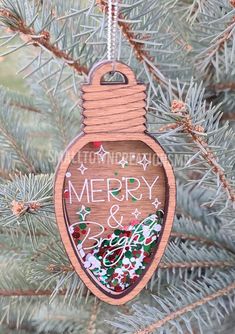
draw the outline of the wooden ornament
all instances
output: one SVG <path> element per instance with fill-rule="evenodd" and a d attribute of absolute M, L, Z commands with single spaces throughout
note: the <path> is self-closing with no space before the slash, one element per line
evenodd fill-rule
<path fill-rule="evenodd" d="M 128 66 L 121 63 L 115 63 L 115 72 L 120 73 L 124 79 L 123 83 L 109 83 L 102 81 L 106 73 L 113 72 L 114 66 L 113 62 L 103 62 L 96 65 L 91 71 L 88 78 L 88 84 L 82 85 L 84 126 L 83 131 L 68 147 L 58 167 L 55 182 L 55 208 L 57 221 L 62 240 L 70 260 L 77 273 L 92 293 L 105 302 L 116 305 L 124 304 L 133 298 L 142 290 L 156 270 L 167 244 L 172 227 L 175 209 L 175 179 L 171 165 L 166 154 L 156 140 L 146 133 L 145 120 L 146 108 L 146 86 L 138 83 L 133 72 Z"/>

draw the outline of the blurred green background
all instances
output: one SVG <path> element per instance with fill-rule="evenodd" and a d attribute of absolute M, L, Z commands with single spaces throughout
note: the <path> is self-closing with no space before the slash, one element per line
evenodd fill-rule
<path fill-rule="evenodd" d="M 25 89 L 23 78 L 21 74 L 17 74 L 17 72 L 20 68 L 20 58 L 22 55 L 20 51 L 6 56 L 0 56 L 0 85 L 2 85 L 11 89 L 20 91 L 21 92 L 26 92 L 26 87 Z M 6 49 L 6 47 L 1 47 L 0 51 L 0 55 L 8 51 L 9 49 L 9 45 Z M 12 44 L 18 44 L 19 40 L 14 39 L 14 41 L 12 41 Z M 0 36 L 4 36 L 4 31 L 0 31 Z M 2 43 L 5 40 L 1 40 Z"/>

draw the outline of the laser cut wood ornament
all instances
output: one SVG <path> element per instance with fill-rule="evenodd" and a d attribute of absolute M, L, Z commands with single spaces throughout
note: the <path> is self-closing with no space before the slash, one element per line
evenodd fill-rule
<path fill-rule="evenodd" d="M 145 120 L 146 108 L 145 95 L 146 85 L 138 84 L 132 70 L 126 65 L 119 62 L 115 63 L 115 71 L 121 73 L 125 79 L 125 83 L 103 83 L 102 79 L 106 73 L 113 71 L 113 62 L 107 61 L 96 65 L 89 74 L 88 83 L 83 85 L 83 106 L 84 126 L 83 131 L 68 147 L 57 169 L 55 184 L 55 207 L 57 221 L 62 240 L 70 260 L 77 273 L 92 293 L 105 302 L 116 305 L 123 304 L 135 297 L 147 283 L 156 269 L 163 254 L 169 238 L 173 222 L 175 207 L 175 180 L 172 168 L 164 151 L 156 141 L 146 133 Z"/>

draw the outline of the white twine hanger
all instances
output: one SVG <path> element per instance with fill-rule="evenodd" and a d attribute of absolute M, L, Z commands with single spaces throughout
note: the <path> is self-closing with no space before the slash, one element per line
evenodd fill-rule
<path fill-rule="evenodd" d="M 115 63 L 117 56 L 117 40 L 118 20 L 118 12 L 119 8 L 118 4 L 118 0 L 108 0 L 108 27 L 107 46 L 107 57 L 109 61 L 113 61 L 115 65 Z"/>

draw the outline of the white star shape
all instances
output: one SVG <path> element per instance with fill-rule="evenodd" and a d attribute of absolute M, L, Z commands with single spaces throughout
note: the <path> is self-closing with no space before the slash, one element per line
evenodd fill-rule
<path fill-rule="evenodd" d="M 138 216 L 142 213 L 136 208 L 134 212 L 131 214 L 134 215 L 137 220 Z"/>
<path fill-rule="evenodd" d="M 146 171 L 147 168 L 150 163 L 151 165 L 151 161 L 147 159 L 146 155 L 145 153 L 142 159 L 143 160 L 138 161 L 137 163 L 143 166 L 144 171 Z"/>
<path fill-rule="evenodd" d="M 83 176 L 85 172 L 88 168 L 85 167 L 83 163 L 82 163 L 78 169 L 81 173 Z"/>
<path fill-rule="evenodd" d="M 83 204 L 81 208 L 78 212 L 75 213 L 81 216 L 83 221 L 85 221 L 86 217 L 90 212 L 90 210 L 87 210 L 85 206 Z"/>
<path fill-rule="evenodd" d="M 101 144 L 99 151 L 94 153 L 97 154 L 100 158 L 102 162 L 103 162 L 106 155 L 110 153 L 106 151 L 105 150 L 104 148 Z"/>
<path fill-rule="evenodd" d="M 154 205 L 155 209 L 158 209 L 159 205 L 161 205 L 161 202 L 157 199 L 159 198 L 155 198 L 155 201 L 151 204 Z"/>
<path fill-rule="evenodd" d="M 126 161 L 122 156 L 122 159 L 117 163 L 122 166 L 123 169 L 126 165 L 127 163 L 128 165 L 128 161 Z"/>

